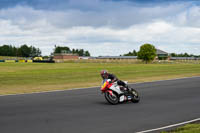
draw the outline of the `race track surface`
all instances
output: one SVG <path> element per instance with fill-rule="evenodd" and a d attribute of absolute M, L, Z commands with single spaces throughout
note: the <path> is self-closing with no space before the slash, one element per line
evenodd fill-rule
<path fill-rule="evenodd" d="M 128 103 L 116 105 L 111 105 L 106 102 L 103 95 L 100 94 L 99 88 L 95 88 L 54 92 L 36 94 L 32 94 L 8 96 L 0 96 L 0 132 L 3 133 L 132 133 L 136 132 L 164 126 L 194 119 L 200 117 L 200 77 L 192 78 L 145 83 L 136 84 L 130 85 L 134 88 L 141 94 L 141 102 L 137 104 L 132 103 Z"/>

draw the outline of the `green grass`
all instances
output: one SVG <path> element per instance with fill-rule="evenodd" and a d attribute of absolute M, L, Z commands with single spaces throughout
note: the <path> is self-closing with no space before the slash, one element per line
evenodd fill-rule
<path fill-rule="evenodd" d="M 25 59 L 25 57 L 18 57 L 6 56 L 0 56 L 0 60 L 12 60 Z"/>
<path fill-rule="evenodd" d="M 180 127 L 172 131 L 164 132 L 160 132 L 163 133 L 200 133 L 200 124 L 188 124 L 182 127 Z"/>
<path fill-rule="evenodd" d="M 158 80 L 169 79 L 183 77 L 196 76 L 200 76 L 200 64 L 148 64 L 114 63 L 56 63 L 52 64 L 36 63 L 0 63 L 0 95 L 10 94 L 25 93 L 46 91 L 57 90 L 62 90 L 72 88 L 86 87 L 95 86 L 99 86 L 101 82 L 101 78 L 99 74 L 101 69 L 105 69 L 112 73 L 116 74 L 119 79 L 124 80 L 131 82 L 140 82 Z"/>

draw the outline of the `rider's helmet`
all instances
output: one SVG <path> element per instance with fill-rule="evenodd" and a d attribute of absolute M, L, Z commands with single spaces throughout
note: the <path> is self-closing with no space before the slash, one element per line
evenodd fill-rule
<path fill-rule="evenodd" d="M 107 78 L 108 74 L 109 73 L 105 70 L 102 70 L 101 73 L 100 73 L 103 79 Z"/>

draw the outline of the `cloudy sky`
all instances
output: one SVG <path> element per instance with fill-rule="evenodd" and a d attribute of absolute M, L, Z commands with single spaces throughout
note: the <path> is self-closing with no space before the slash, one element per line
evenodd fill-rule
<path fill-rule="evenodd" d="M 43 55 L 48 55 L 52 52 L 55 45 L 66 46 L 73 48 L 84 49 L 89 51 L 92 56 L 107 55 L 121 55 L 133 50 L 134 49 L 138 51 L 140 46 L 145 43 L 153 44 L 155 47 L 170 53 L 182 53 L 187 52 L 187 53 L 200 55 L 200 0 L 0 0 L 0 45 L 6 44 L 10 44 L 15 46 L 19 46 L 23 44 L 33 45 L 41 49 Z"/>

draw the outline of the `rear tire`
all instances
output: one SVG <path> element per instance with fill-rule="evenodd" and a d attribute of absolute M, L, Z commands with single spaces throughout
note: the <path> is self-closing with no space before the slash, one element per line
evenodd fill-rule
<path fill-rule="evenodd" d="M 113 92 L 113 96 L 111 96 L 109 92 L 106 92 L 105 95 L 106 100 L 111 104 L 115 105 L 118 104 L 119 100 L 119 98 L 117 94 Z"/>
<path fill-rule="evenodd" d="M 136 90 L 131 88 L 131 93 L 133 97 L 131 101 L 134 103 L 138 103 L 140 101 L 140 97 L 139 94 Z"/>

